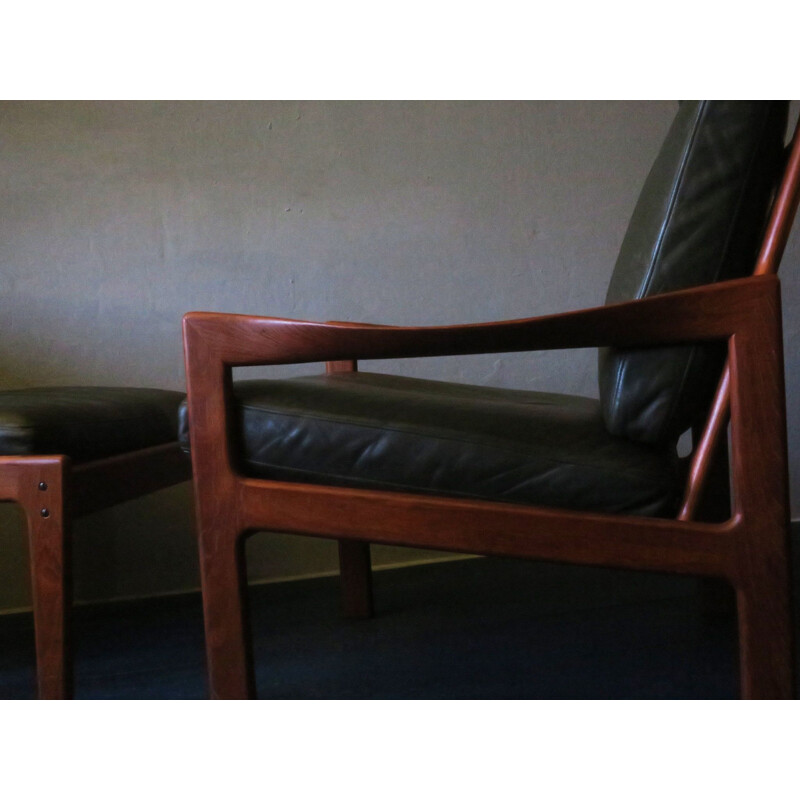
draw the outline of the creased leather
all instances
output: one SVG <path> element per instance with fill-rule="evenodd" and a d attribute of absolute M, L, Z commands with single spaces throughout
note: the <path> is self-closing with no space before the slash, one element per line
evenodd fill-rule
<path fill-rule="evenodd" d="M 39 387 L 29 389 L 0 391 L 0 455 L 66 455 L 78 462 L 107 457 L 176 440 L 176 413 L 184 395 L 178 392 L 157 389 L 104 387 Z"/>
<path fill-rule="evenodd" d="M 753 271 L 769 205 L 781 168 L 788 109 L 788 101 L 683 101 L 635 207 L 608 290 L 608 304 L 743 276 Z M 610 433 L 649 443 L 671 440 L 704 417 L 724 359 L 724 344 L 644 349 L 602 349 L 599 355 L 599 385 L 604 418 Z"/>
<path fill-rule="evenodd" d="M 363 373 L 345 373 L 279 381 L 249 381 L 235 384 L 233 432 L 236 466 L 242 473 L 263 478 L 487 499 L 572 509 L 671 517 L 675 512 L 682 482 L 674 445 L 677 435 L 707 413 L 707 399 L 719 373 L 725 347 L 701 346 L 600 351 L 600 401 L 560 395 L 488 388 Z M 781 165 L 788 103 L 782 102 L 683 102 L 636 206 L 616 264 L 607 299 L 610 303 L 742 276 L 752 271 L 769 203 Z M 189 447 L 185 407 L 180 420 L 182 444 Z"/>
<path fill-rule="evenodd" d="M 597 401 L 580 397 L 473 386 L 366 373 L 343 373 L 286 380 L 238 382 L 234 385 L 238 467 L 243 473 L 257 477 L 344 486 L 427 493 L 559 507 L 649 515 L 668 515 L 674 512 L 679 485 L 674 449 L 646 446 L 607 434 Z M 185 406 L 181 415 L 181 440 L 188 446 Z"/>

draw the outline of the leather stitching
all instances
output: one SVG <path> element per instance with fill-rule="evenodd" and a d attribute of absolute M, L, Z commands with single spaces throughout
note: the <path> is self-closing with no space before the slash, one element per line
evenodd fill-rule
<path fill-rule="evenodd" d="M 707 101 L 702 101 L 698 107 L 693 125 L 692 133 L 685 146 L 680 161 L 680 166 L 671 190 L 668 210 L 658 236 L 658 242 L 650 263 L 650 268 L 636 295 L 635 299 L 641 299 L 646 296 L 654 278 L 656 267 L 664 242 L 666 230 L 673 216 L 679 190 L 681 186 L 692 149 L 696 139 L 700 123 L 707 108 Z M 623 380 L 628 366 L 629 361 L 623 357 L 622 362 L 617 365 L 615 382 L 611 402 L 611 409 L 617 409 Z"/>
<path fill-rule="evenodd" d="M 753 149 L 751 153 L 749 163 L 739 187 L 739 195 L 732 218 L 735 222 L 739 217 L 742 205 L 744 201 L 753 171 L 754 166 L 764 145 L 764 132 L 768 124 L 770 115 L 766 113 L 758 136 L 756 140 L 761 146 Z M 689 374 L 699 352 L 699 345 L 691 345 L 690 353 L 685 363 L 683 373 L 677 391 L 673 394 L 668 412 L 665 418 L 664 428 L 669 428 L 670 424 L 674 424 L 674 418 Z M 728 226 L 727 237 L 711 282 L 717 282 L 723 266 L 727 258 L 730 242 L 736 225 L 732 224 Z"/>

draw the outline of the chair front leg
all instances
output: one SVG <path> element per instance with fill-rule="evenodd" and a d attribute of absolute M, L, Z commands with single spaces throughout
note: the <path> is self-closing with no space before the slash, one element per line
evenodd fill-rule
<path fill-rule="evenodd" d="M 199 545 L 210 699 L 247 699 L 256 697 L 250 628 L 248 617 L 245 554 L 245 538 L 233 527 L 212 526 L 206 527 L 200 522 Z"/>
<path fill-rule="evenodd" d="M 794 657 L 790 577 L 788 464 L 779 298 L 776 293 L 769 308 L 753 309 L 752 325 L 732 339 L 730 350 L 732 356 L 731 429 L 734 503 L 737 513 L 735 573 L 732 577 L 737 593 L 742 698 L 751 699 L 792 699 L 794 691 Z"/>
<path fill-rule="evenodd" d="M 71 699 L 73 691 L 70 626 L 72 598 L 71 575 L 71 541 L 69 521 L 64 502 L 67 474 L 63 459 L 34 459 L 22 471 L 19 486 L 19 503 L 25 512 L 30 558 L 32 597 L 36 650 L 38 694 L 40 699 Z"/>
<path fill-rule="evenodd" d="M 794 695 L 793 644 L 788 552 L 783 558 L 761 558 L 754 547 L 748 555 L 746 564 L 740 562 L 740 578 L 736 588 L 738 605 L 741 691 L 743 699 L 792 699 Z"/>

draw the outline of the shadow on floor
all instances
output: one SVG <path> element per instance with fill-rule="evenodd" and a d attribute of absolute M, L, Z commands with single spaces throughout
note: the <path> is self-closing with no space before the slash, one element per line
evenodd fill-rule
<path fill-rule="evenodd" d="M 370 620 L 342 620 L 338 613 L 338 579 L 328 578 L 252 587 L 251 598 L 258 690 L 261 698 L 430 698 L 585 699 L 598 698 L 734 698 L 737 693 L 736 635 L 733 613 L 704 614 L 696 579 L 621 571 L 495 559 L 472 559 L 377 572 L 375 576 L 376 617 Z M 77 608 L 75 624 L 76 698 L 83 699 L 205 698 L 206 690 L 200 596 L 192 595 Z M 34 697 L 33 640 L 30 614 L 0 617 L 0 698 Z"/>

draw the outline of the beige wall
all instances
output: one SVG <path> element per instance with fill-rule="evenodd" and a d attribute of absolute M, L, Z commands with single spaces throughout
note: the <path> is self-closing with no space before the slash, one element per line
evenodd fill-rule
<path fill-rule="evenodd" d="M 184 385 L 179 320 L 188 309 L 219 310 L 303 318 L 431 324 L 519 317 L 600 304 L 637 193 L 675 110 L 674 103 L 69 103 L 0 103 L 0 383 L 9 388 L 40 384 L 151 385 L 179 389 Z M 76 581 L 78 598 L 89 599 L 188 589 L 197 585 L 189 490 L 185 485 L 97 515 L 76 524 Z M 398 364 L 405 374 L 596 395 L 595 354 L 575 351 L 570 354 L 493 356 Z M 783 269 L 793 510 L 800 514 L 800 274 L 800 243 L 794 235 Z M 267 578 L 332 570 L 336 562 L 331 542 L 264 534 L 251 541 L 252 577 Z M 0 609 L 26 605 L 25 552 L 15 510 L 0 507 Z M 378 562 L 421 555 L 378 547 Z"/>

